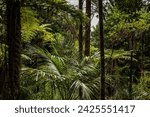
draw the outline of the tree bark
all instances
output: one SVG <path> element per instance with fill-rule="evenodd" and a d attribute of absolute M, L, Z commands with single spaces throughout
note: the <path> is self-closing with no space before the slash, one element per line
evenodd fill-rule
<path fill-rule="evenodd" d="M 144 37 L 142 32 L 141 37 L 141 77 L 144 78 L 144 53 L 143 55 L 144 49 Z"/>
<path fill-rule="evenodd" d="M 83 29 L 82 22 L 82 18 L 80 18 L 79 31 L 79 59 L 82 60 L 83 46 Z M 79 8 L 82 12 L 83 8 L 83 6 L 82 8 L 83 4 L 83 0 L 79 0 Z"/>
<path fill-rule="evenodd" d="M 87 22 L 85 29 L 86 27 L 85 36 L 85 56 L 89 56 L 90 54 L 90 43 L 91 29 L 91 0 L 86 0 L 86 12 L 87 16 L 89 19 L 88 24 Z"/>
<path fill-rule="evenodd" d="M 4 87 L 2 93 L 2 98 L 5 99 L 9 99 L 14 100 L 12 99 L 17 99 L 19 98 L 20 86 L 20 73 L 21 59 L 20 54 L 21 56 L 21 30 L 20 13 L 20 0 L 7 0 L 7 6 L 6 10 L 7 18 L 7 35 L 8 53 L 8 68 L 7 66 L 8 73 L 6 77 L 5 75 L 5 81 L 3 87 Z"/>
<path fill-rule="evenodd" d="M 101 71 L 100 69 L 101 73 L 101 81 L 100 79 L 101 83 L 101 99 L 104 100 L 105 100 L 105 69 L 104 54 L 104 40 L 103 25 L 103 0 L 99 0 L 99 4 L 98 2 L 99 6 L 99 27 L 100 33 L 99 31 L 100 45 L 100 58 L 101 62 L 100 60 L 101 66 Z"/>
<path fill-rule="evenodd" d="M 129 78 L 130 76 L 129 81 L 129 99 L 132 100 L 132 91 L 133 77 L 133 37 L 132 35 L 129 43 L 130 55 L 130 73 Z"/>
<path fill-rule="evenodd" d="M 80 18 L 79 31 L 79 57 L 80 61 L 82 61 L 83 55 L 83 29 L 82 22 L 82 18 Z M 83 98 L 82 94 L 83 95 L 82 87 L 80 87 L 79 90 L 79 97 L 81 101 Z M 79 8 L 82 12 L 83 8 L 83 0 L 79 0 Z"/>
<path fill-rule="evenodd" d="M 133 50 L 131 50 L 131 52 L 130 59 L 131 57 L 130 62 L 130 73 L 129 86 L 129 99 L 132 100 L 132 85 L 133 81 L 132 83 L 133 79 L 133 75 L 132 77 L 133 73 Z"/>

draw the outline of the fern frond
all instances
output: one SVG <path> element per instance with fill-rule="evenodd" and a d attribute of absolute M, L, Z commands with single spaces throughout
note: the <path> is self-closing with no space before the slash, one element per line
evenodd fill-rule
<path fill-rule="evenodd" d="M 35 37 L 38 33 L 39 32 L 41 32 L 43 35 L 43 39 L 48 40 L 52 40 L 50 41 L 54 40 L 53 35 L 53 34 L 49 32 L 51 31 L 50 24 L 41 24 L 40 26 L 40 21 L 37 17 L 37 13 L 30 8 L 26 7 L 24 8 L 22 8 L 21 12 L 22 10 L 22 36 L 24 41 L 29 41 Z"/>
<path fill-rule="evenodd" d="M 130 51 L 126 51 L 121 49 L 122 50 L 114 50 L 112 54 L 112 51 L 108 49 L 106 50 L 105 51 L 105 59 L 107 59 L 111 58 L 115 60 L 115 59 L 119 59 L 130 60 L 131 59 L 130 56 Z M 133 60 L 133 61 L 137 61 L 134 57 Z"/>

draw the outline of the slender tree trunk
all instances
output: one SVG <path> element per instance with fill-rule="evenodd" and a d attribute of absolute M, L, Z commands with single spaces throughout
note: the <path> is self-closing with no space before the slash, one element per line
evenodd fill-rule
<path fill-rule="evenodd" d="M 133 77 L 133 37 L 131 35 L 130 44 L 130 59 L 131 57 L 130 62 L 130 72 L 129 85 L 129 99 L 132 100 L 132 91 Z"/>
<path fill-rule="evenodd" d="M 141 75 L 142 79 L 144 76 L 144 61 L 143 63 L 144 59 L 144 53 L 143 55 L 144 47 L 144 37 L 142 32 L 141 37 Z"/>
<path fill-rule="evenodd" d="M 82 18 L 80 18 L 79 31 L 79 59 L 82 60 L 83 44 L 83 29 L 82 22 Z M 79 8 L 82 12 L 83 8 L 83 6 L 82 8 L 83 4 L 83 0 L 79 0 Z"/>
<path fill-rule="evenodd" d="M 90 38 L 91 34 L 90 36 L 91 32 L 91 0 L 86 0 L 86 12 L 87 16 L 89 19 L 89 20 L 86 26 L 85 37 L 85 56 L 89 56 L 90 54 Z"/>
<path fill-rule="evenodd" d="M 19 98 L 20 86 L 20 72 L 21 56 L 20 58 L 21 52 L 21 32 L 20 15 L 20 0 L 7 0 L 7 8 L 6 12 L 7 16 L 7 34 L 8 52 L 8 76 L 5 77 L 4 87 L 2 92 L 3 98 L 4 99 L 17 99 Z"/>
<path fill-rule="evenodd" d="M 131 49 L 131 52 L 130 59 L 131 57 L 130 62 L 130 73 L 129 86 L 129 99 L 132 100 L 132 83 L 133 79 L 132 81 L 133 77 L 132 79 L 133 71 L 133 51 Z"/>
<path fill-rule="evenodd" d="M 105 70 L 104 55 L 104 41 L 103 26 L 103 0 L 99 0 L 99 4 L 98 2 L 99 6 L 99 25 L 100 33 L 99 31 L 100 45 L 100 53 L 101 67 L 101 99 L 104 100 L 105 100 Z"/>
<path fill-rule="evenodd" d="M 82 22 L 82 18 L 80 18 L 79 31 L 79 57 L 80 61 L 82 61 L 83 55 L 83 29 Z M 79 97 L 81 101 L 83 98 L 82 94 L 83 95 L 82 87 L 80 87 L 79 90 Z M 83 8 L 83 0 L 79 0 L 79 8 L 82 12 Z"/>

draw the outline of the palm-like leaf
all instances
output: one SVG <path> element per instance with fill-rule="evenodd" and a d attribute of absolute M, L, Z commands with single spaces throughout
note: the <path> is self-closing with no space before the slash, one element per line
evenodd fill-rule
<path fill-rule="evenodd" d="M 34 91 L 36 86 L 37 87 L 41 87 L 40 89 L 42 90 L 40 91 L 36 91 L 38 92 L 34 94 L 36 95 L 32 95 L 32 93 L 31 94 L 32 96 L 31 97 L 35 99 L 36 98 L 46 99 L 60 99 L 64 98 L 60 87 L 63 87 L 63 85 L 59 85 L 64 83 L 65 77 L 60 73 L 62 72 L 58 71 L 62 69 L 56 66 L 64 66 L 65 66 L 63 59 L 50 54 L 49 52 L 40 48 L 36 46 L 30 46 L 28 44 L 27 48 L 28 50 L 25 55 L 22 55 L 22 58 L 25 60 L 23 61 L 28 61 L 28 63 L 32 63 L 32 65 L 28 67 L 27 68 L 26 62 L 23 63 L 25 64 L 24 67 L 22 69 L 22 78 L 26 78 L 24 79 L 22 79 L 22 86 L 27 86 L 24 84 L 32 84 L 26 87 L 30 88 L 31 93 L 33 90 Z M 29 81 L 26 79 L 32 79 L 33 83 L 24 83 L 24 81 Z M 45 93 L 40 95 L 39 92 L 43 91 L 44 89 Z M 43 83 L 43 87 L 40 86 L 42 86 Z M 30 87 L 31 85 L 31 89 Z M 32 87 L 33 85 L 34 87 Z"/>

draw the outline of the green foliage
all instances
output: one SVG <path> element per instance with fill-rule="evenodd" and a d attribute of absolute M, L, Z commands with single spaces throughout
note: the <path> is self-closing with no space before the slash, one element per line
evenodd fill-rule
<path fill-rule="evenodd" d="M 149 91 L 150 87 L 150 72 L 149 71 L 145 71 L 144 74 L 143 78 L 142 76 L 141 78 L 138 84 L 139 85 L 134 85 L 134 89 L 133 87 L 134 91 L 134 99 L 143 100 L 144 99 L 149 100 L 150 96 L 150 89 Z"/>
<path fill-rule="evenodd" d="M 109 13 L 109 14 L 104 23 L 105 47 L 105 55 L 106 83 L 107 81 L 106 89 L 110 89 L 105 91 L 107 92 L 108 98 L 113 99 L 128 99 L 129 91 L 128 92 L 129 83 L 130 69 L 131 51 L 133 51 L 133 78 L 134 90 L 140 91 L 136 88 L 142 83 L 139 83 L 142 77 L 141 76 L 141 55 L 141 47 L 142 49 L 141 43 L 142 37 L 145 42 L 147 39 L 147 44 L 148 44 L 148 37 L 146 40 L 146 35 L 142 36 L 140 35 L 146 34 L 150 27 L 149 19 L 150 15 L 148 10 L 144 8 L 142 8 L 139 10 L 134 12 L 128 13 L 122 10 L 120 10 L 116 7 L 113 7 Z M 99 47 L 99 34 L 98 26 L 97 26 L 92 33 L 93 39 L 92 43 L 94 47 Z M 130 50 L 131 40 L 132 38 L 133 40 L 133 50 Z M 147 97 L 142 96 L 141 99 L 143 98 L 148 99 L 149 95 L 148 94 L 150 93 L 147 93 Z M 99 56 L 99 52 L 96 52 L 94 56 L 94 57 Z M 146 85 L 145 88 L 140 92 L 144 92 L 148 89 L 146 89 Z M 147 61 L 148 57 L 144 59 L 142 60 Z M 134 95 L 138 96 L 138 92 Z M 145 49 L 142 51 L 146 51 L 146 47 Z M 145 67 L 145 61 L 143 64 L 144 64 Z M 140 86 L 144 85 L 144 83 L 141 85 Z M 143 46 L 145 46 L 146 42 Z"/>
<path fill-rule="evenodd" d="M 78 27 L 80 19 L 82 19 L 83 26 L 90 19 L 87 19 L 86 14 L 66 2 L 66 0 L 34 0 L 32 1 L 26 0 L 23 4 L 21 11 L 22 37 L 22 52 L 21 57 L 22 61 L 21 78 L 21 95 L 20 99 L 61 99 L 65 100 L 68 99 L 72 100 L 77 99 L 99 99 L 100 95 L 100 68 L 99 37 L 99 30 L 97 26 L 92 33 L 91 45 L 90 48 L 91 52 L 89 57 L 83 56 L 83 60 L 79 60 L 78 45 Z M 150 99 L 150 94 L 149 87 L 150 89 L 149 71 L 150 61 L 149 57 L 150 41 L 149 42 L 150 15 L 149 10 L 141 7 L 142 3 L 139 1 L 138 8 L 134 8 L 135 4 L 131 4 L 132 7 L 127 7 L 131 2 L 130 0 L 120 1 L 115 0 L 112 4 L 107 5 L 104 1 L 104 13 L 105 17 L 104 22 L 105 52 L 105 66 L 106 82 L 105 80 L 106 88 L 106 99 L 129 99 L 129 78 L 130 74 L 131 52 L 133 52 L 133 95 L 134 99 Z M 5 49 L 7 49 L 7 43 L 3 41 L 6 36 L 6 32 L 3 12 L 0 15 L 0 68 L 2 68 L 3 63 L 5 60 Z M 132 50 L 130 49 L 131 42 L 132 38 L 134 43 Z M 0 12 L 5 11 L 0 4 Z M 97 6 L 97 1 L 93 0 L 92 3 Z M 96 13 L 99 10 L 95 9 Z M 140 44 L 144 41 L 143 45 Z"/>
<path fill-rule="evenodd" d="M 113 51 L 109 50 L 105 50 L 105 58 L 106 60 L 110 58 L 113 60 L 119 59 L 130 60 L 130 52 L 129 51 L 125 51 L 121 49 L 119 50 L 111 50 Z"/>
<path fill-rule="evenodd" d="M 60 67 L 56 67 L 59 66 L 64 65 L 63 59 L 59 57 L 54 57 L 56 56 L 52 55 L 46 51 L 38 47 L 28 46 L 29 51 L 25 51 L 27 52 L 26 55 L 24 55 L 22 56 L 24 61 L 23 61 L 25 66 L 22 69 L 22 74 L 21 74 L 23 90 L 27 88 L 31 91 L 31 93 L 28 98 L 38 99 L 38 98 L 42 99 L 49 98 L 45 96 L 50 96 L 50 94 L 48 95 L 47 93 L 51 91 L 53 89 L 47 89 L 47 85 L 50 84 L 52 85 L 50 87 L 54 89 L 56 88 L 55 92 L 58 92 L 58 86 L 57 88 L 58 82 L 62 82 L 63 80 L 64 79 L 59 70 L 60 70 Z M 37 89 L 33 89 L 37 87 L 38 86 L 39 88 L 39 92 L 38 90 L 36 95 L 36 93 L 32 93 Z M 57 98 L 58 98 L 56 95 L 60 94 L 58 93 L 52 95 Z M 28 82 L 27 84 L 23 81 L 28 81 L 32 80 L 32 82 Z M 43 90 L 47 90 L 44 92 L 44 96 L 43 94 Z M 54 83 L 56 84 L 53 84 Z"/>
<path fill-rule="evenodd" d="M 109 48 L 111 48 L 113 44 L 115 46 L 121 45 L 123 44 L 125 48 L 127 45 L 128 40 L 133 36 L 137 35 L 139 36 L 144 32 L 145 32 L 149 29 L 150 25 L 149 20 L 150 15 L 148 11 L 147 13 L 147 10 L 143 8 L 139 11 L 138 11 L 133 14 L 136 14 L 136 17 L 131 18 L 130 14 L 124 13 L 126 12 L 121 11 L 114 7 L 110 14 L 107 18 L 105 24 L 105 36 L 107 45 L 105 45 Z M 98 41 L 98 26 L 93 33 L 94 38 L 96 39 L 94 43 L 97 47 Z"/>
<path fill-rule="evenodd" d="M 116 5 L 118 9 L 127 13 L 132 13 L 138 10 L 140 10 L 140 8 L 141 8 L 143 4 L 143 0 L 126 0 L 122 1 L 118 0 L 114 0 Z"/>
<path fill-rule="evenodd" d="M 36 32 L 39 27 L 39 22 L 40 22 L 36 17 L 36 13 L 32 10 L 29 8 L 22 8 L 22 21 L 21 19 L 22 25 L 22 33 L 24 41 L 26 38 L 28 40 L 29 38 L 29 40 L 33 38 L 36 34 Z"/>
<path fill-rule="evenodd" d="M 53 38 L 53 34 L 50 32 L 49 31 L 51 30 L 49 26 L 51 25 L 49 24 L 40 24 L 40 20 L 37 17 L 37 13 L 34 11 L 30 9 L 32 8 L 23 8 L 22 11 L 22 33 L 24 41 L 29 41 L 34 38 L 35 38 L 35 37 L 38 33 L 42 33 L 44 35 L 42 35 L 44 40 L 51 40 L 55 39 Z"/>
<path fill-rule="evenodd" d="M 5 49 L 8 47 L 4 44 L 0 44 L 0 67 L 5 59 Z"/>
<path fill-rule="evenodd" d="M 27 51 L 26 50 L 27 54 L 22 56 L 24 61 L 23 62 L 25 66 L 22 68 L 22 72 L 21 76 L 22 80 L 22 90 L 26 91 L 29 90 L 31 91 L 28 98 L 35 99 L 80 99 L 79 90 L 81 88 L 83 93 L 82 98 L 85 99 L 94 99 L 94 96 L 95 97 L 93 92 L 98 92 L 97 82 L 95 82 L 95 77 L 99 77 L 97 75 L 97 71 L 90 59 L 91 58 L 85 58 L 81 63 L 81 64 L 77 61 L 73 59 L 69 59 L 65 60 L 63 58 L 52 55 L 48 52 L 40 48 L 31 46 L 32 47 L 28 47 L 29 51 Z M 68 61 L 67 66 L 65 61 Z M 38 91 L 35 91 L 36 90 L 38 86 Z M 28 64 L 28 63 L 33 63 L 29 65 Z M 28 81 L 32 80 L 32 82 Z M 51 94 L 53 91 L 53 95 Z"/>

